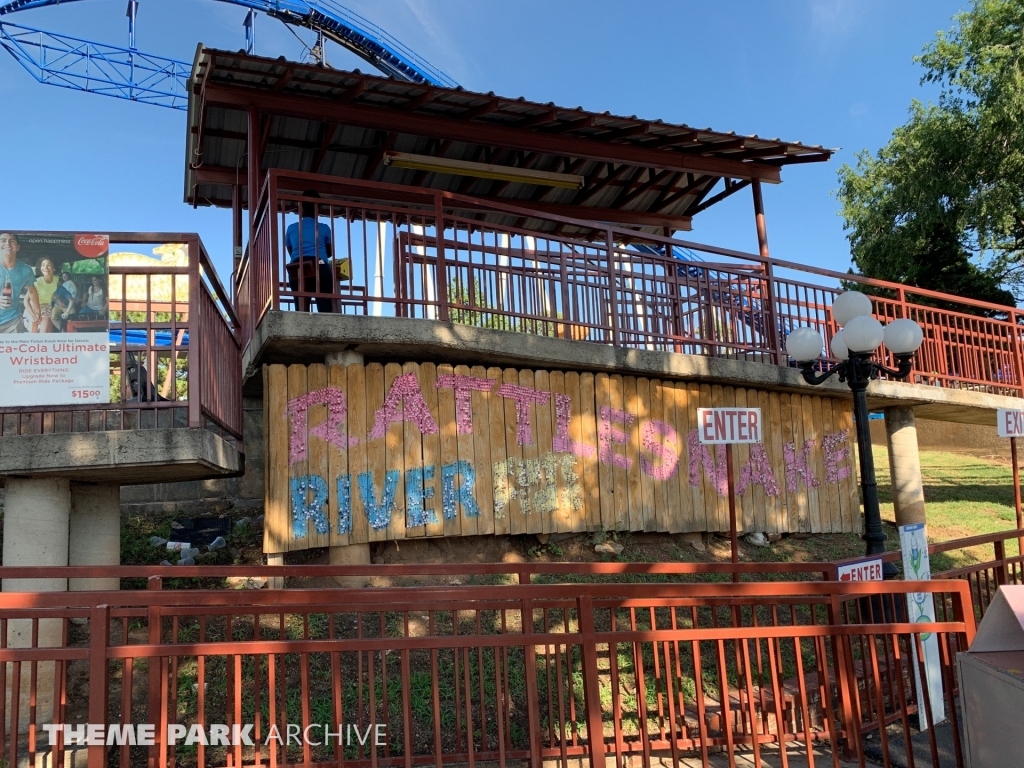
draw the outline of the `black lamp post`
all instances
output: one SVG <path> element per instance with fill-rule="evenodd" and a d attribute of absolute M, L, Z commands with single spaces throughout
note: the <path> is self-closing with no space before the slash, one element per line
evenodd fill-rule
<path fill-rule="evenodd" d="M 808 384 L 819 385 L 835 374 L 852 389 L 864 511 L 866 556 L 884 555 L 886 536 L 882 529 L 870 432 L 866 392 L 869 382 L 883 373 L 893 379 L 905 379 L 911 372 L 914 356 L 923 339 L 923 332 L 918 324 L 906 319 L 896 320 L 885 327 L 871 316 L 871 300 L 864 294 L 852 291 L 839 295 L 833 305 L 833 317 L 844 327 L 831 339 L 832 354 L 842 362 L 819 373 L 815 369 L 822 350 L 822 338 L 818 332 L 808 327 L 794 329 L 786 339 L 787 353 L 799 364 L 804 379 Z M 896 356 L 897 368 L 889 368 L 872 359 L 876 349 L 883 343 Z M 899 574 L 893 563 L 885 562 L 883 568 L 884 578 L 893 578 Z"/>

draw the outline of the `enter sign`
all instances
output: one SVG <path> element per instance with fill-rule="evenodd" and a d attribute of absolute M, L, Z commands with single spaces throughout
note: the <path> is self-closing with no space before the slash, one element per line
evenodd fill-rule
<path fill-rule="evenodd" d="M 762 433 L 761 408 L 700 408 L 697 410 L 700 442 L 706 444 L 728 444 L 737 443 L 742 444 L 759 443 L 763 442 Z"/>
<path fill-rule="evenodd" d="M 999 437 L 1024 437 L 1024 410 L 1006 409 L 998 409 L 997 414 L 997 428 Z"/>

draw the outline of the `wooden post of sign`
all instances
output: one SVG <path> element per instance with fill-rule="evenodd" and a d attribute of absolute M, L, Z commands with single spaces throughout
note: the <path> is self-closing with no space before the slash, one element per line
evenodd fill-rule
<path fill-rule="evenodd" d="M 738 545 L 737 522 L 733 461 L 733 446 L 730 442 L 726 447 L 726 459 L 729 517 L 730 530 L 731 560 L 734 565 L 738 563 Z M 734 583 L 739 581 L 739 571 L 734 570 L 732 576 Z"/>

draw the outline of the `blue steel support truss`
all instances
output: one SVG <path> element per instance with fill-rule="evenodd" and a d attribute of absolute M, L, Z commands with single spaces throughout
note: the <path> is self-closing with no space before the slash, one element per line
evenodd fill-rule
<path fill-rule="evenodd" d="M 6 23 L 0 23 L 0 44 L 30 73 L 41 83 L 183 110 L 187 108 L 187 84 L 192 66 L 185 62 L 150 55 L 129 49 L 90 42 L 72 37 Z"/>
<path fill-rule="evenodd" d="M 191 65 L 182 61 L 141 53 L 134 48 L 134 16 L 129 8 L 131 40 L 128 48 L 95 43 L 68 36 L 0 22 L 0 44 L 41 83 L 179 109 L 187 109 L 187 84 Z M 405 81 L 455 87 L 457 83 L 378 26 L 332 0 L 217 0 L 263 13 L 289 24 L 309 28 L 340 44 L 383 72 Z M 82 0 L 17 0 L 0 4 L 0 17 L 11 13 Z M 252 15 L 247 19 L 248 47 L 253 43 Z"/>

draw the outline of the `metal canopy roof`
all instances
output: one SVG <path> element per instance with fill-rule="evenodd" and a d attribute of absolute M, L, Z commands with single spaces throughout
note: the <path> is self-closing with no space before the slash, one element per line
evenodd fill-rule
<path fill-rule="evenodd" d="M 778 183 L 782 165 L 828 160 L 834 149 L 593 112 L 468 91 L 401 82 L 394 79 L 198 47 L 190 89 L 185 188 L 185 202 L 196 205 L 231 206 L 232 188 L 237 184 L 246 203 L 248 109 L 260 110 L 261 171 L 277 168 L 451 191 L 585 219 L 610 222 L 653 231 L 689 229 L 690 217 L 748 185 L 751 179 Z M 584 176 L 580 190 L 399 168 L 382 162 L 389 151 Z"/>

